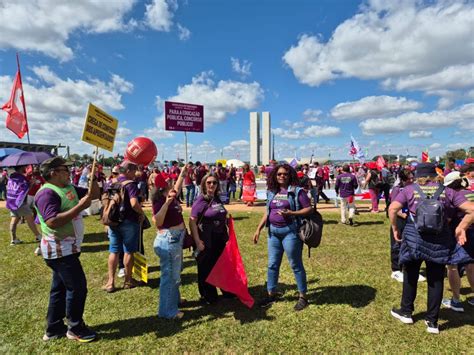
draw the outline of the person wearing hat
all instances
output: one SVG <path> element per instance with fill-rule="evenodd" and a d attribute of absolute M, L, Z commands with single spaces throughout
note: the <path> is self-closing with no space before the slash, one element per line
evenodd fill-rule
<path fill-rule="evenodd" d="M 425 320 L 428 333 L 439 334 L 438 321 L 439 313 L 443 294 L 445 265 L 455 261 L 463 262 L 470 259 L 460 246 L 466 243 L 466 231 L 474 221 L 474 203 L 468 201 L 464 195 L 449 187 L 443 186 L 436 172 L 434 163 L 419 163 L 416 168 L 414 183 L 407 186 L 396 197 L 389 207 L 389 215 L 395 241 L 401 241 L 399 262 L 403 267 L 403 289 L 400 307 L 391 309 L 391 315 L 405 324 L 413 323 L 414 302 L 416 297 L 419 271 L 422 263 L 425 261 L 428 287 L 428 302 Z M 408 211 L 407 222 L 403 231 L 403 239 L 397 225 L 397 213 L 405 207 Z M 457 212 L 463 212 L 464 216 L 452 234 L 448 227 L 448 217 Z M 430 222 L 438 216 L 442 216 L 441 227 Z M 428 196 L 432 202 L 429 206 L 436 206 L 435 212 L 426 205 L 426 199 L 423 195 Z M 417 210 L 424 211 L 423 216 L 417 216 Z M 428 226 L 424 221 L 429 221 Z"/>
<path fill-rule="evenodd" d="M 168 180 L 161 174 L 157 174 L 154 181 L 155 190 L 152 196 L 153 222 L 157 229 L 157 234 L 154 243 L 154 251 L 160 259 L 160 266 L 161 274 L 160 279 L 158 316 L 167 319 L 181 319 L 184 313 L 179 311 L 178 306 L 180 302 L 180 297 L 179 288 L 183 254 L 182 256 L 183 242 L 186 231 L 181 206 L 177 199 L 181 190 L 184 177 L 187 173 L 187 169 L 182 169 L 173 187 L 169 178 Z"/>
<path fill-rule="evenodd" d="M 71 185 L 69 168 L 70 164 L 60 157 L 54 157 L 44 161 L 40 168 L 41 173 L 46 182 L 36 194 L 34 203 L 38 213 L 42 233 L 41 248 L 43 257 L 48 267 L 52 269 L 52 280 L 47 317 L 47 325 L 46 332 L 42 339 L 46 341 L 61 337 L 65 335 L 70 339 L 82 342 L 90 342 L 96 338 L 96 333 L 87 327 L 84 322 L 83 316 L 87 292 L 87 284 L 85 275 L 79 259 L 84 232 L 84 227 L 81 212 L 90 206 L 92 200 L 100 197 L 98 183 L 94 181 L 90 192 L 86 189 Z M 63 320 L 66 316 L 68 324 L 66 328 Z"/>
<path fill-rule="evenodd" d="M 442 305 L 456 312 L 464 312 L 464 308 L 460 298 L 461 280 L 459 268 L 465 267 L 466 275 L 472 291 L 474 294 L 474 225 L 471 225 L 467 232 L 467 240 L 463 247 L 473 260 L 469 263 L 465 265 L 447 265 L 447 272 L 449 283 L 452 293 L 452 298 L 443 299 Z M 464 194 L 467 200 L 474 203 L 474 192 L 470 189 L 469 180 L 458 171 L 449 173 L 444 179 L 444 186 L 454 189 L 456 192 Z M 465 215 L 462 211 L 459 211 L 449 218 L 451 218 L 450 226 L 454 231 Z M 468 300 L 469 305 L 474 306 L 474 298 Z M 474 173 L 474 164 L 471 168 L 473 168 L 470 173 Z M 464 168 L 463 171 L 468 172 L 469 168 Z"/>
<path fill-rule="evenodd" d="M 27 223 L 29 228 L 35 237 L 37 242 L 41 239 L 41 235 L 34 222 L 34 215 L 27 198 L 30 187 L 30 184 L 26 177 L 26 166 L 17 166 L 13 168 L 15 171 L 10 176 L 7 183 L 7 193 L 6 206 L 10 211 L 11 220 L 10 223 L 10 231 L 11 241 L 10 245 L 15 245 L 23 242 L 19 239 L 18 240 L 16 233 L 18 224 L 23 216 Z M 39 255 L 38 249 L 35 254 Z"/>
<path fill-rule="evenodd" d="M 140 226 L 143 221 L 145 216 L 139 201 L 140 193 L 136 183 L 133 181 L 139 166 L 125 159 L 121 164 L 119 169 L 120 173 L 116 182 L 121 183 L 124 190 L 123 211 L 123 221 L 116 226 L 109 226 L 108 230 L 109 246 L 108 273 L 108 280 L 103 289 L 109 293 L 115 292 L 115 274 L 119 261 L 119 256 L 120 252 L 124 252 L 124 263 L 125 271 L 123 289 L 131 289 L 137 286 L 136 282 L 132 277 L 132 272 L 134 253 L 138 251 L 140 231 Z"/>

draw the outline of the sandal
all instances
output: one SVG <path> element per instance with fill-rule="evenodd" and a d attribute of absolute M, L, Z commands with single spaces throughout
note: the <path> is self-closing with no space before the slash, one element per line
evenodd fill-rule
<path fill-rule="evenodd" d="M 133 279 L 129 280 L 131 281 L 125 281 L 123 287 L 123 289 L 132 289 L 137 287 L 138 285 L 138 283 Z"/>
<path fill-rule="evenodd" d="M 108 293 L 112 293 L 116 291 L 116 289 L 114 285 L 104 285 L 102 288 L 102 290 L 106 291 Z"/>

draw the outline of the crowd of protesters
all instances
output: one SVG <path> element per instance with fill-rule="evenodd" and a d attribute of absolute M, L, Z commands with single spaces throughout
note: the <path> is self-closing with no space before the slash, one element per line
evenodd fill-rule
<path fill-rule="evenodd" d="M 143 251 L 143 232 L 147 220 L 142 205 L 149 200 L 152 205 L 152 221 L 156 229 L 154 249 L 160 260 L 160 279 L 158 316 L 168 319 L 181 319 L 184 313 L 178 309 L 182 301 L 179 290 L 183 254 L 182 249 L 187 233 L 182 204 L 192 209 L 189 224 L 190 236 L 194 243 L 198 274 L 198 287 L 202 303 L 212 304 L 218 301 L 218 290 L 206 281 L 228 240 L 226 205 L 235 199 L 235 194 L 240 186 L 239 199 L 251 207 L 256 199 L 257 176 L 266 178 L 267 192 L 266 210 L 252 239 L 256 245 L 265 226 L 268 230 L 267 247 L 268 251 L 267 296 L 257 304 L 261 307 L 269 307 L 280 298 L 277 287 L 282 256 L 286 253 L 296 281 L 299 297 L 293 309 L 300 311 L 308 307 L 306 274 L 302 258 L 303 243 L 298 236 L 300 218 L 308 214 L 322 200 L 331 202 L 324 190 L 334 187 L 340 210 L 340 224 L 356 226 L 356 197 L 364 194 L 360 189 L 369 189 L 372 213 L 379 213 L 379 199 L 384 196 L 387 215 L 390 219 L 390 249 L 392 278 L 404 283 L 400 307 L 392 309 L 391 315 L 405 324 L 413 323 L 412 317 L 418 282 L 426 279 L 420 272 L 421 263 L 425 261 L 428 286 L 427 332 L 438 333 L 438 317 L 441 304 L 459 313 L 464 310 L 460 297 L 460 274 L 465 273 L 474 293 L 474 162 L 468 161 L 459 172 L 450 160 L 445 169 L 430 163 L 401 166 L 369 162 L 365 164 L 321 165 L 317 162 L 298 166 L 271 162 L 269 166 L 253 169 L 247 164 L 240 168 L 189 162 L 181 167 L 174 161 L 167 167 L 148 169 L 127 161 L 115 166 L 107 178 L 101 166 L 91 177 L 91 166 L 85 165 L 73 168 L 62 158 L 54 157 L 28 172 L 26 166 L 16 167 L 9 177 L 5 169 L 0 176 L 0 198 L 4 198 L 6 186 L 7 207 L 11 213 L 10 233 L 12 246 L 21 243 L 16 234 L 18 225 L 23 217 L 40 246 L 34 253 L 43 257 L 53 273 L 44 341 L 64 336 L 83 342 L 92 341 L 97 336 L 82 320 L 87 291 L 87 283 L 79 258 L 83 233 L 82 212 L 91 206 L 91 201 L 118 185 L 123 193 L 120 224 L 107 226 L 109 242 L 108 277 L 104 290 L 112 294 L 116 289 L 115 273 L 124 278 L 123 289 L 133 289 L 139 284 L 131 277 L 134 253 Z M 435 233 L 418 230 L 417 208 L 422 204 L 425 194 L 440 199 L 443 211 L 440 230 Z M 443 300 L 444 273 L 446 269 L 453 296 Z M 233 294 L 222 291 L 223 297 L 233 298 Z M 35 223 L 35 217 L 40 226 L 41 234 Z M 420 254 L 418 244 L 422 246 L 424 252 Z M 467 303 L 474 306 L 474 298 Z"/>

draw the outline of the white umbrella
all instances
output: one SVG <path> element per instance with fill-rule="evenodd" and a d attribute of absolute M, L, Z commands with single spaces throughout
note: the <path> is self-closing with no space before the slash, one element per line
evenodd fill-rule
<path fill-rule="evenodd" d="M 229 159 L 231 160 L 227 160 L 226 165 L 227 167 L 231 167 L 229 166 L 233 165 L 233 167 L 238 168 L 243 167 L 245 163 L 240 160 L 236 159 Z"/>

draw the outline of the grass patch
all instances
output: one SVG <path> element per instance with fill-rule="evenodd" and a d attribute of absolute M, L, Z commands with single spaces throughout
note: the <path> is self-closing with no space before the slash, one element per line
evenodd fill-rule
<path fill-rule="evenodd" d="M 297 299 L 295 281 L 287 260 L 283 261 L 280 277 L 281 290 L 285 292 L 283 300 L 267 310 L 256 308 L 250 310 L 235 300 L 221 300 L 216 306 L 201 306 L 198 301 L 196 266 L 189 252 L 185 252 L 181 292 L 188 302 L 183 309 L 185 316 L 182 321 L 167 321 L 156 318 L 158 301 L 159 261 L 152 248 L 155 232 L 150 229 L 145 232 L 145 247 L 150 267 L 149 286 L 107 294 L 100 289 L 106 279 L 108 249 L 108 242 L 102 226 L 94 216 L 85 219 L 86 233 L 81 260 L 87 277 L 89 291 L 84 318 L 100 335 L 100 341 L 85 345 L 63 339 L 47 343 L 42 342 L 51 278 L 50 271 L 41 258 L 33 255 L 35 245 L 26 225 L 19 225 L 18 236 L 28 243 L 10 247 L 8 233 L 9 217 L 7 209 L 0 211 L 1 274 L 0 335 L 0 351 L 20 353 L 41 352 L 188 352 L 349 352 L 471 352 L 474 336 L 474 309 L 467 304 L 464 315 L 442 308 L 440 321 L 441 333 L 438 337 L 427 334 L 422 320 L 426 306 L 426 283 L 420 283 L 414 318 L 416 322 L 411 326 L 403 325 L 389 315 L 390 307 L 399 305 L 402 285 L 390 279 L 388 222 L 383 214 L 375 215 L 364 213 L 356 217 L 361 226 L 351 228 L 338 224 L 339 214 L 324 213 L 326 222 L 322 246 L 312 251 L 310 260 L 305 247 L 304 261 L 308 277 L 310 308 L 298 313 L 292 310 Z M 258 300 L 265 292 L 267 254 L 265 232 L 256 247 L 250 239 L 260 218 L 260 212 L 235 213 L 237 237 L 247 272 L 251 294 Z M 468 295 L 467 280 L 463 279 L 463 293 Z"/>

